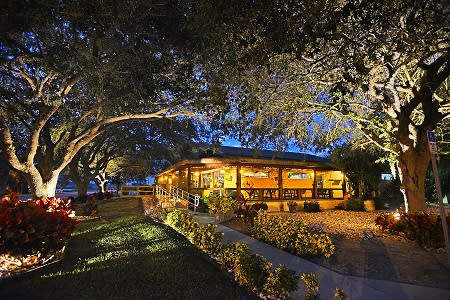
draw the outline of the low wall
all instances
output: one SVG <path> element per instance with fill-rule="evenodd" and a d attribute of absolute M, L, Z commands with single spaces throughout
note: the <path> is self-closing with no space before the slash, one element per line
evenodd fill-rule
<path fill-rule="evenodd" d="M 324 199 L 317 200 L 309 199 L 311 200 L 306 200 L 306 202 L 317 201 L 319 204 L 321 209 L 335 209 L 335 207 L 342 203 L 343 205 L 346 200 L 339 199 L 323 200 Z M 288 204 L 287 206 L 288 201 L 264 201 L 268 206 L 268 211 L 271 212 L 279 212 L 280 210 L 280 204 L 283 204 L 284 210 L 284 211 L 288 212 L 289 211 Z M 298 208 L 298 209 L 302 211 L 305 200 L 297 200 Z M 257 202 L 259 201 L 248 201 L 247 204 L 252 204 Z"/>

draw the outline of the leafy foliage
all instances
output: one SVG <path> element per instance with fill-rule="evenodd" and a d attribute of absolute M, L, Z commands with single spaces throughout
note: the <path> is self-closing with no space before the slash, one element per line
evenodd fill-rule
<path fill-rule="evenodd" d="M 235 197 L 229 196 L 220 196 L 220 194 L 216 193 L 211 193 L 208 198 L 208 203 L 209 211 L 211 214 L 215 214 L 219 212 L 221 212 L 225 213 L 229 211 L 233 210 L 238 207 L 238 203 Z"/>
<path fill-rule="evenodd" d="M 253 237 L 257 239 L 262 240 L 279 248 L 287 250 L 300 256 L 317 255 L 321 255 L 328 258 L 333 254 L 335 249 L 330 237 L 325 234 L 312 234 L 307 231 L 307 228 L 301 221 L 293 219 L 289 219 L 285 221 L 279 216 L 270 216 L 264 211 L 259 211 L 254 220 L 253 224 L 250 228 L 250 232 Z"/>
<path fill-rule="evenodd" d="M 300 277 L 304 283 L 307 291 L 307 293 L 305 297 L 306 300 L 318 300 L 322 299 L 319 294 L 320 286 L 317 277 L 314 273 L 302 273 Z"/>
<path fill-rule="evenodd" d="M 330 160 L 341 170 L 343 171 L 348 179 L 355 194 L 354 196 L 365 200 L 369 198 L 373 191 L 377 191 L 380 181 L 380 174 L 388 169 L 388 165 L 377 161 L 383 156 L 383 152 L 378 149 L 371 147 L 367 149 L 354 149 L 348 145 L 335 148 L 330 156 Z"/>
<path fill-rule="evenodd" d="M 397 213 L 396 217 L 393 213 L 384 213 L 379 215 L 375 220 L 375 224 L 378 225 L 381 230 L 386 230 L 391 233 L 405 236 L 409 239 L 417 241 L 419 245 L 434 248 L 444 247 L 444 237 L 442 228 L 442 224 L 440 216 L 433 215 L 423 212 L 416 212 L 414 213 Z M 450 227 L 450 214 L 446 218 L 447 223 Z"/>
<path fill-rule="evenodd" d="M 162 4 L 139 0 L 92 3 L 84 0 L 79 2 L 47 0 L 37 3 L 21 1 L 7 1 L 1 8 L 1 15 L 8 16 L 7 21 L 2 22 L 0 40 L 0 80 L 1 84 L 0 97 L 0 144 L 9 163 L 26 176 L 34 194 L 38 197 L 51 196 L 59 174 L 82 148 L 114 127 L 129 125 L 130 120 L 153 120 L 160 124 L 164 131 L 171 128 L 171 122 L 183 124 L 184 130 L 198 130 L 205 119 L 212 118 L 223 106 L 223 101 L 211 101 L 207 100 L 203 76 L 195 60 L 196 43 L 192 43 L 194 37 L 187 32 L 188 5 L 166 2 Z M 150 130 L 157 140 L 160 132 Z M 202 112 L 209 113 L 201 119 Z"/>
<path fill-rule="evenodd" d="M 295 274 L 295 271 L 289 269 L 284 265 L 276 267 L 272 272 L 270 272 L 262 289 L 264 294 L 271 298 L 276 299 L 287 299 L 290 297 L 290 293 L 298 289 L 298 278 Z"/>
<path fill-rule="evenodd" d="M 196 227 L 193 232 L 190 233 L 189 238 L 192 243 L 198 248 L 204 252 L 211 254 L 216 254 L 219 250 L 223 236 L 223 232 L 216 232 L 217 225 L 207 224 L 203 226 Z"/>
<path fill-rule="evenodd" d="M 355 211 L 365 211 L 364 202 L 365 201 L 358 198 L 351 198 L 346 202 L 345 207 L 346 210 Z"/>
<path fill-rule="evenodd" d="M 61 204 L 62 202 L 57 199 L 41 199 L 37 201 L 21 201 L 15 194 L 3 196 L 0 206 L 0 249 L 2 253 L 8 253 L 12 255 L 25 257 L 29 255 L 34 255 L 45 256 L 52 252 L 60 250 L 64 245 L 70 236 L 76 223 L 68 214 L 73 212 L 70 209 L 66 210 L 67 206 Z"/>
<path fill-rule="evenodd" d="M 320 204 L 316 201 L 314 201 L 310 202 L 306 201 L 304 203 L 304 211 L 309 212 L 319 212 L 321 211 Z"/>
<path fill-rule="evenodd" d="M 197 11 L 198 27 L 215 56 L 207 58 L 216 85 L 223 88 L 232 107 L 228 116 L 230 124 L 234 125 L 235 135 L 245 144 L 263 148 L 285 149 L 291 141 L 303 149 L 326 150 L 337 143 L 350 142 L 360 145 L 373 145 L 382 151 L 383 157 L 400 177 L 407 203 L 412 211 L 425 210 L 423 186 L 430 155 L 427 146 L 426 131 L 437 129 L 438 141 L 445 146 L 449 132 L 449 98 L 450 52 L 448 32 L 448 6 L 441 0 L 421 2 L 407 0 L 397 1 L 263 1 L 257 4 L 249 0 L 238 1 L 202 1 Z"/>
<path fill-rule="evenodd" d="M 288 297 L 289 293 L 297 289 L 297 283 L 298 279 L 293 271 L 284 266 L 280 266 L 273 271 L 271 271 L 272 264 L 263 257 L 252 253 L 246 244 L 228 242 L 223 245 L 221 244 L 223 233 L 216 232 L 217 226 L 209 224 L 200 227 L 198 223 L 185 213 L 176 210 L 167 214 L 166 222 L 187 237 L 196 247 L 213 256 L 224 269 L 232 273 L 239 284 L 247 287 L 255 291 L 267 292 L 269 296 L 273 296 L 276 298 L 283 298 Z"/>
<path fill-rule="evenodd" d="M 186 236 L 188 236 L 198 228 L 199 226 L 198 222 L 188 213 L 184 212 L 180 210 L 173 210 L 172 212 L 168 213 L 166 218 L 165 220 L 168 225 L 174 228 L 181 233 Z"/>
<path fill-rule="evenodd" d="M 288 205 L 289 212 L 296 212 L 298 207 L 298 203 L 294 201 L 288 201 L 287 205 Z"/>

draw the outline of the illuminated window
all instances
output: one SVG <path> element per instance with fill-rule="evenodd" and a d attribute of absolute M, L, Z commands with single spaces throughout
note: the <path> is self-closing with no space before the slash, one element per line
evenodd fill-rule
<path fill-rule="evenodd" d="M 310 179 L 310 174 L 306 173 L 294 172 L 288 172 L 287 175 L 288 173 L 288 178 L 291 179 Z"/>

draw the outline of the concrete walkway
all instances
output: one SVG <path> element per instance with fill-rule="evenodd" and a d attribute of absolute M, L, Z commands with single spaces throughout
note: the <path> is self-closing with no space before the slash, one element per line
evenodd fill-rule
<path fill-rule="evenodd" d="M 450 300 L 450 282 L 448 283 L 449 289 L 441 289 L 396 282 L 372 279 L 360 277 L 344 275 L 315 264 L 299 257 L 257 240 L 225 226 L 218 224 L 218 231 L 224 232 L 224 242 L 228 241 L 239 242 L 248 244 L 252 251 L 263 256 L 271 262 L 275 266 L 283 264 L 291 269 L 296 271 L 297 274 L 313 272 L 318 276 L 321 289 L 320 293 L 324 300 L 334 299 L 334 292 L 336 287 L 342 288 L 351 300 L 361 299 L 368 300 L 390 300 L 417 299 Z M 197 213 L 193 216 L 200 224 L 215 223 L 214 217 L 207 214 Z M 301 281 L 299 284 L 300 289 L 292 294 L 293 299 L 304 299 L 304 287 Z"/>

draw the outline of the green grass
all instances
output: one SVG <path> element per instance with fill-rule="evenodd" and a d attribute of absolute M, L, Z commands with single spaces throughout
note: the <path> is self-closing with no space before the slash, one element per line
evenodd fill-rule
<path fill-rule="evenodd" d="M 78 224 L 70 240 L 64 261 L 55 265 L 0 283 L 0 299 L 241 299 L 251 297 L 247 291 L 240 287 L 212 262 L 182 236 L 167 226 L 152 221 L 143 215 L 140 201 L 135 199 L 119 199 L 100 202 L 98 213 L 101 218 Z"/>

